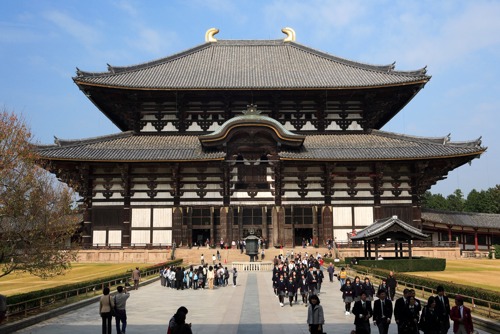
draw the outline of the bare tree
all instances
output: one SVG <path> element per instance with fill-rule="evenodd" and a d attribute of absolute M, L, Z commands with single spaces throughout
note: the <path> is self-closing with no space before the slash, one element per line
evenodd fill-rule
<path fill-rule="evenodd" d="M 38 156 L 32 144 L 33 139 L 30 131 L 24 120 L 4 108 L 0 113 L 0 268 L 0 277 L 5 276 L 15 271 L 23 271 L 43 278 L 63 274 L 70 266 L 76 257 L 76 250 L 68 248 L 69 243 L 77 228 L 78 217 L 73 207 L 74 195 L 71 189 L 55 180 L 49 173 L 36 165 Z"/>

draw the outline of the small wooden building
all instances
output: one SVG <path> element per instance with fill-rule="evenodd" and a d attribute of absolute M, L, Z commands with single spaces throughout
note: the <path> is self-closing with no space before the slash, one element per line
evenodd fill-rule
<path fill-rule="evenodd" d="M 54 145 L 39 146 L 44 166 L 78 191 L 85 204 L 83 235 L 84 246 L 165 246 L 174 242 L 178 245 L 230 243 L 245 237 L 251 229 L 271 245 L 295 245 L 307 237 L 320 244 L 332 239 L 345 240 L 350 231 L 368 226 L 376 219 L 395 215 L 419 228 L 421 223 L 420 196 L 450 171 L 480 156 L 485 150 L 480 141 L 452 142 L 449 137 L 426 138 L 387 132 L 380 130 L 431 80 L 424 68 L 413 71 L 396 71 L 394 64 L 375 66 L 340 58 L 297 43 L 291 30 L 283 30 L 288 35 L 283 40 L 216 40 L 214 30 L 207 33 L 205 43 L 171 56 L 137 65 L 121 67 L 108 65 L 107 71 L 97 73 L 78 70 L 73 80 L 94 105 L 118 127 L 119 133 L 95 138 L 68 140 L 57 139 Z"/>

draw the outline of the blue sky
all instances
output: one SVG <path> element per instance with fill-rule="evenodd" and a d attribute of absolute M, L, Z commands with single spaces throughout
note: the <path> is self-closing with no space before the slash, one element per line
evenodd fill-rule
<path fill-rule="evenodd" d="M 500 115 L 499 111 L 500 83 L 500 1 L 422 0 L 415 1 L 375 0 L 371 1 L 353 0 L 266 1 L 192 0 L 177 1 L 61 0 L 5 0 L 0 2 L 0 106 L 23 115 L 30 125 L 37 141 L 47 144 L 53 142 L 53 136 L 66 139 L 84 138 L 113 133 L 119 131 L 78 89 L 72 81 L 76 67 L 88 71 L 105 71 L 107 63 L 118 66 L 132 65 L 163 57 L 203 43 L 205 31 L 211 27 L 220 28 L 217 39 L 283 39 L 280 29 L 286 26 L 294 28 L 299 43 L 345 58 L 373 64 L 389 64 L 395 61 L 397 70 L 412 70 L 426 66 L 432 79 L 410 104 L 386 125 L 382 130 L 421 136 L 441 137 L 451 133 L 452 141 L 472 140 L 482 136 L 483 145 L 489 150 L 479 159 L 454 171 L 432 188 L 432 192 L 446 195 L 460 187 L 466 195 L 471 189 L 486 189 L 500 183 Z"/>

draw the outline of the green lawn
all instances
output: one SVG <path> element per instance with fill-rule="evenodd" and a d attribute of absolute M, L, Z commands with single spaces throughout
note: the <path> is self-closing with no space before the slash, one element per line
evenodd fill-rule
<path fill-rule="evenodd" d="M 142 268 L 146 267 L 144 263 L 139 264 L 135 263 L 117 264 L 104 264 L 97 263 L 93 264 L 73 264 L 71 270 L 67 271 L 65 275 L 58 276 L 44 280 L 37 277 L 24 273 L 13 273 L 4 277 L 0 278 L 0 293 L 8 296 L 27 292 L 35 290 L 39 290 L 79 282 L 93 280 L 93 279 L 122 273 L 125 274 L 127 270 L 131 270 L 137 267 Z"/>
<path fill-rule="evenodd" d="M 441 272 L 416 272 L 406 273 L 416 276 L 425 277 L 459 284 L 480 286 L 482 288 L 495 291 L 500 292 L 500 260 L 478 259 L 464 259 L 460 260 L 447 260 L 446 265 L 446 270 Z"/>

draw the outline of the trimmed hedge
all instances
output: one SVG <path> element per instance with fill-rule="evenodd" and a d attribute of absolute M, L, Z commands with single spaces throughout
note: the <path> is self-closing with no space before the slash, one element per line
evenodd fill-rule
<path fill-rule="evenodd" d="M 94 286 L 93 289 L 101 291 L 103 283 L 111 281 L 122 281 L 124 283 L 130 279 L 131 275 L 131 270 L 127 270 L 125 273 L 104 277 L 98 279 L 71 284 L 63 285 L 52 288 L 39 290 L 21 294 L 14 295 L 7 297 L 7 304 L 10 305 L 20 303 L 27 301 L 34 300 L 33 303 L 37 303 L 38 299 L 62 293 L 67 292 L 66 296 L 71 297 L 81 294 L 85 294 L 89 291 L 88 288 Z M 146 271 L 157 270 L 167 265 L 178 265 L 182 263 L 182 259 L 177 259 L 179 260 L 170 261 L 163 263 L 156 264 L 152 266 L 145 268 Z M 61 295 L 62 296 L 56 297 L 54 296 L 54 299 L 63 299 L 66 297 Z"/>
<path fill-rule="evenodd" d="M 443 281 L 429 278 L 415 276 L 398 272 L 395 276 L 398 281 L 403 281 L 410 284 L 414 284 L 416 290 L 423 286 L 435 289 L 440 285 L 443 286 L 448 295 L 453 297 L 459 294 L 464 296 L 464 300 L 472 304 L 471 298 L 466 296 L 472 296 L 475 298 L 474 303 L 478 305 L 488 306 L 486 302 L 480 301 L 482 300 L 496 303 L 500 303 L 500 293 L 493 291 L 479 288 L 475 285 L 468 286 L 447 281 Z M 390 270 L 378 268 L 367 267 L 360 265 L 355 266 L 355 270 L 366 271 L 374 275 L 384 277 L 388 276 Z M 492 305 L 492 308 L 496 309 L 500 309 L 500 305 Z"/>
<path fill-rule="evenodd" d="M 446 259 L 438 258 L 423 258 L 401 259 L 395 259 L 373 260 L 363 260 L 365 259 L 358 260 L 358 264 L 367 267 L 374 268 L 378 268 L 395 271 L 396 272 L 407 272 L 430 271 L 444 271 L 446 267 Z"/>

